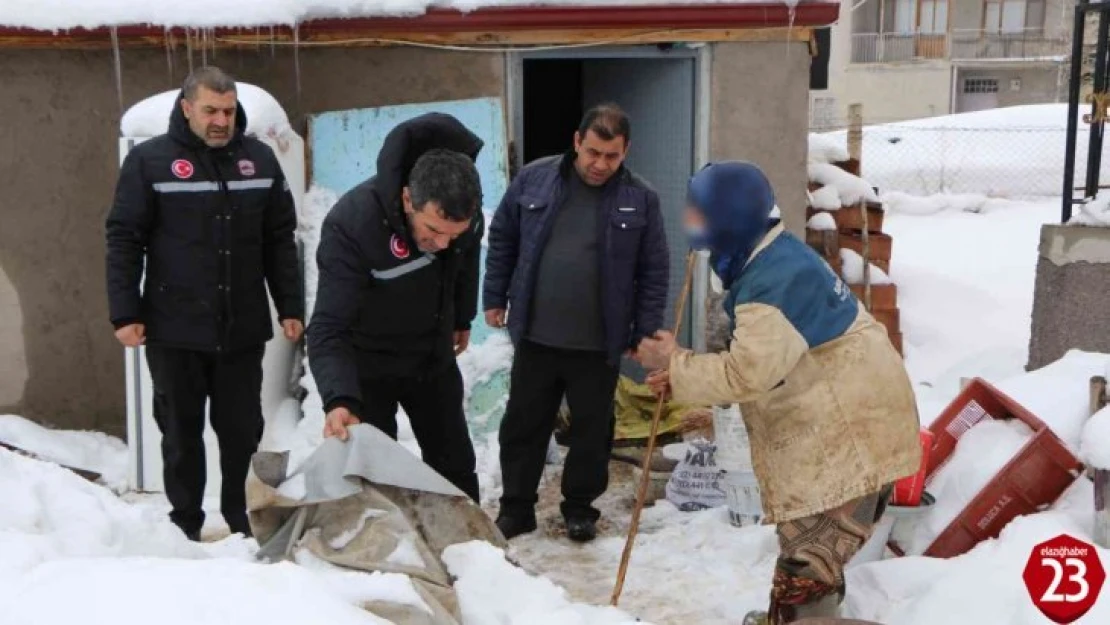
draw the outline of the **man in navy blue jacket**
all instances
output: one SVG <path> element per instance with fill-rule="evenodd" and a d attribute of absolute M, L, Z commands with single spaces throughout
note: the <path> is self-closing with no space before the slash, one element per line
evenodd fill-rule
<path fill-rule="evenodd" d="M 570 538 L 579 542 L 594 539 L 599 513 L 591 503 L 606 490 L 614 427 L 613 399 L 622 355 L 634 350 L 641 340 L 663 328 L 669 281 L 669 255 L 657 192 L 623 165 L 630 144 L 630 120 L 616 105 L 603 104 L 588 111 L 574 136 L 574 148 L 566 154 L 537 160 L 521 170 L 503 197 L 489 230 L 486 272 L 483 292 L 486 321 L 492 327 L 507 327 L 516 347 L 507 411 L 500 428 L 500 457 L 504 490 L 497 524 L 507 539 L 536 529 L 535 506 L 548 443 L 562 398 L 565 394 L 571 415 L 567 458 L 562 481 L 562 511 Z"/>

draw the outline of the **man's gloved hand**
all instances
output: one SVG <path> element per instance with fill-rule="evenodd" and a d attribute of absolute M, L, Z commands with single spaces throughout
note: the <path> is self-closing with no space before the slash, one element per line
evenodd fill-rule
<path fill-rule="evenodd" d="M 345 407 L 340 406 L 333 409 L 326 415 L 323 436 L 326 438 L 333 436 L 343 441 L 347 440 L 349 436 L 348 427 L 359 424 L 360 420 L 355 416 Z"/>

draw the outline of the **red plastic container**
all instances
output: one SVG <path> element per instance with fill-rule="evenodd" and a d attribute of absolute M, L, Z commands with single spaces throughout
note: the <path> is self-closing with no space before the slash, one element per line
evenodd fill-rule
<path fill-rule="evenodd" d="M 1033 429 L 1034 435 L 976 496 L 953 522 L 942 532 L 925 552 L 926 556 L 947 558 L 963 554 L 983 540 L 996 537 L 1006 525 L 1016 517 L 1037 512 L 1051 505 L 1081 475 L 1083 465 L 1042 421 L 1016 402 L 983 380 L 975 378 L 929 427 L 934 438 L 928 461 L 926 484 L 950 458 L 960 437 L 983 419 L 1019 419 Z"/>
<path fill-rule="evenodd" d="M 892 505 L 915 507 L 919 505 L 925 485 L 928 466 L 928 460 L 933 444 L 933 434 L 928 428 L 921 428 L 919 435 L 923 453 L 919 470 L 914 474 L 901 479 L 895 482 L 891 500 Z"/>

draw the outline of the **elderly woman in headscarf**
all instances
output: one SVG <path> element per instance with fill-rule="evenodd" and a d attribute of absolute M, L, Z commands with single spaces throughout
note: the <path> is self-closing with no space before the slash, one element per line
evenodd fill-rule
<path fill-rule="evenodd" d="M 693 247 L 710 250 L 710 264 L 727 289 L 724 305 L 733 329 L 727 352 L 696 354 L 677 346 L 673 335 L 665 331 L 641 343 L 635 356 L 651 373 L 647 381 L 655 391 L 685 402 L 720 405 L 738 403 L 750 438 L 753 464 L 760 486 L 766 522 L 775 524 L 780 550 L 773 578 L 769 612 L 749 612 L 744 624 L 788 623 L 805 617 L 836 616 L 845 593 L 844 566 L 868 539 L 884 510 L 894 482 L 916 471 L 922 458 L 917 436 L 919 425 L 913 391 L 901 359 L 884 331 L 823 259 L 770 216 L 775 205 L 773 189 L 761 170 L 748 162 L 723 162 L 706 166 L 690 180 L 684 222 Z"/>

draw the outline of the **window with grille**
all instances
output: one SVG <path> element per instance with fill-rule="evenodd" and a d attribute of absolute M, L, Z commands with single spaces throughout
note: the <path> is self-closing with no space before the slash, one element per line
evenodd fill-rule
<path fill-rule="evenodd" d="M 999 84 L 997 79 L 991 78 L 968 78 L 963 80 L 963 93 L 967 94 L 988 93 L 998 93 L 999 89 Z"/>

